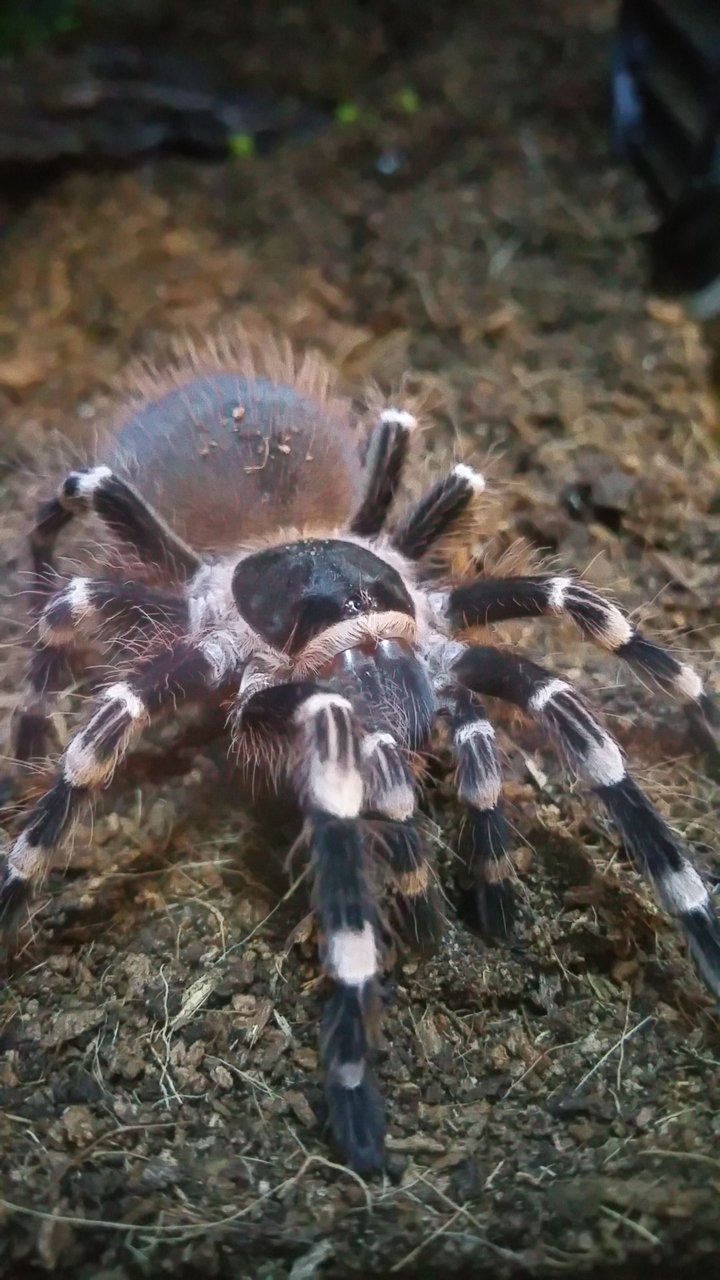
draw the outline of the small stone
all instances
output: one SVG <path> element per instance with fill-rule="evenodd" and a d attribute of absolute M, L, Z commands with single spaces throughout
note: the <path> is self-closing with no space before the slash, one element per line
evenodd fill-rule
<path fill-rule="evenodd" d="M 288 1039 L 281 1031 L 269 1030 L 263 1038 L 263 1052 L 258 1062 L 259 1069 L 263 1072 L 270 1071 L 276 1064 L 289 1045 Z"/>
<path fill-rule="evenodd" d="M 416 1133 L 403 1138 L 387 1137 L 386 1142 L 387 1148 L 392 1151 L 413 1154 L 421 1153 L 434 1154 L 443 1154 L 446 1148 L 445 1144 L 421 1133 Z"/>
<path fill-rule="evenodd" d="M 47 369 L 38 361 L 26 356 L 16 356 L 0 362 L 0 385 L 11 391 L 22 392 L 41 383 L 47 375 Z"/>
<path fill-rule="evenodd" d="M 508 1053 L 504 1045 L 500 1044 L 496 1044 L 490 1051 L 489 1056 L 491 1063 L 496 1070 L 502 1070 L 506 1069 L 510 1061 Z"/>
<path fill-rule="evenodd" d="M 440 1053 L 444 1043 L 443 1039 L 432 1016 L 427 1013 L 421 1020 L 418 1026 L 418 1038 L 427 1057 L 434 1058 Z"/>
<path fill-rule="evenodd" d="M 305 1096 L 298 1091 L 288 1091 L 283 1094 L 283 1099 L 303 1126 L 309 1129 L 314 1128 L 316 1124 L 316 1119 L 312 1110 Z"/>
<path fill-rule="evenodd" d="M 170 1153 L 163 1153 L 154 1161 L 148 1164 L 143 1171 L 141 1181 L 145 1186 L 160 1189 L 174 1185 L 179 1181 L 180 1173 L 178 1162 Z"/>
<path fill-rule="evenodd" d="M 62 1116 L 62 1124 L 71 1142 L 78 1146 L 85 1145 L 94 1138 L 94 1123 L 92 1114 L 88 1107 L 81 1105 L 74 1105 L 65 1109 Z"/>
<path fill-rule="evenodd" d="M 648 1106 L 642 1108 L 635 1117 L 635 1123 L 638 1128 L 647 1128 L 651 1125 L 655 1115 L 655 1108 Z"/>
<path fill-rule="evenodd" d="M 39 1256 L 45 1268 L 50 1272 L 56 1272 L 58 1262 L 62 1254 L 67 1252 L 73 1241 L 74 1235 L 71 1227 L 57 1218 L 51 1217 L 41 1222 L 38 1232 L 37 1241 L 37 1248 Z"/>
<path fill-rule="evenodd" d="M 41 1043 L 45 1048 L 55 1048 L 82 1035 L 99 1024 L 105 1015 L 102 1008 L 83 1009 L 63 1011 L 54 1018 L 48 1031 L 42 1038 Z"/>
<path fill-rule="evenodd" d="M 213 1066 L 209 1073 L 212 1080 L 221 1088 L 227 1090 L 231 1089 L 234 1083 L 232 1074 L 223 1064 L 219 1063 Z"/>
<path fill-rule="evenodd" d="M 311 1072 L 316 1070 L 318 1066 L 318 1055 L 316 1051 L 309 1047 L 298 1047 L 295 1051 L 294 1058 L 297 1063 L 304 1071 Z"/>
<path fill-rule="evenodd" d="M 233 996 L 231 1002 L 233 1010 L 238 1013 L 240 1018 L 253 1018 L 256 1012 L 258 1005 L 258 999 L 255 995 L 239 993 Z"/>
<path fill-rule="evenodd" d="M 144 1072 L 145 1064 L 141 1056 L 131 1050 L 120 1048 L 112 1055 L 109 1064 L 110 1073 L 127 1080 L 135 1080 Z"/>
<path fill-rule="evenodd" d="M 131 953 L 126 956 L 123 962 L 122 967 L 127 976 L 128 982 L 127 996 L 143 996 L 146 986 L 154 979 L 155 973 L 153 963 L 147 955 Z"/>
<path fill-rule="evenodd" d="M 586 1121 L 567 1125 L 567 1132 L 572 1136 L 579 1145 L 583 1146 L 587 1144 L 592 1137 L 594 1131 L 592 1126 Z"/>

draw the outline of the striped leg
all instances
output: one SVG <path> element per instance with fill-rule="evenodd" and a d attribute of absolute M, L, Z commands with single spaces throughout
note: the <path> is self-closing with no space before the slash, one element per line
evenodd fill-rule
<path fill-rule="evenodd" d="M 376 732 L 364 737 L 361 746 L 365 777 L 365 809 L 369 817 L 382 819 L 377 825 L 375 847 L 389 872 L 397 892 L 396 915 L 398 926 L 404 937 L 423 952 L 434 950 L 442 931 L 442 916 L 436 891 L 432 883 L 432 872 L 414 816 L 415 810 L 415 793 L 413 777 L 407 759 L 392 735 L 387 732 Z"/>
<path fill-rule="evenodd" d="M 467 465 L 459 464 L 429 490 L 394 533 L 392 539 L 393 546 L 409 559 L 414 561 L 422 558 L 436 541 L 453 530 L 467 513 L 476 495 L 482 493 L 485 487 L 484 477 Z"/>
<path fill-rule="evenodd" d="M 200 644 L 185 642 L 145 661 L 127 681 L 107 688 L 96 701 L 96 708 L 88 723 L 71 741 L 62 758 L 55 783 L 30 811 L 28 822 L 4 858 L 0 858 L 0 924 L 7 923 L 11 911 L 29 901 L 35 885 L 41 881 L 81 805 L 89 795 L 109 782 L 116 768 L 152 714 L 201 689 L 216 687 L 233 674 L 236 666 L 235 654 L 222 635 L 210 635 Z"/>
<path fill-rule="evenodd" d="M 384 1107 L 369 1066 L 373 1025 L 379 1017 L 379 929 L 361 823 L 364 793 L 359 737 L 350 700 L 310 682 L 300 682 L 267 688 L 250 697 L 240 713 L 238 746 L 242 753 L 244 733 L 255 743 L 272 735 L 285 742 L 291 781 L 307 820 L 314 882 L 313 902 L 321 931 L 323 966 L 336 985 L 324 1015 L 321 1031 L 321 1058 L 325 1072 L 329 1122 L 336 1144 L 350 1164 L 362 1173 L 378 1168 L 383 1164 Z"/>
<path fill-rule="evenodd" d="M 455 664 L 455 673 L 463 684 L 481 694 L 496 696 L 521 708 L 539 720 L 573 769 L 590 784 L 610 816 L 641 873 L 651 880 L 662 906 L 679 920 L 691 952 L 706 984 L 715 995 L 720 997 L 720 925 L 713 908 L 706 885 L 688 857 L 684 847 L 628 773 L 621 750 L 609 733 L 600 725 L 572 686 L 530 661 L 493 648 L 472 646 Z"/>
<path fill-rule="evenodd" d="M 135 552 L 143 563 L 163 568 L 179 581 L 188 580 L 201 566 L 201 559 L 166 524 L 162 519 L 128 483 L 118 477 L 105 465 L 69 473 L 61 486 L 58 496 L 40 505 L 30 539 L 35 591 L 42 595 L 52 587 L 56 572 L 54 553 L 58 535 L 75 515 L 94 511 L 113 534 Z"/>
<path fill-rule="evenodd" d="M 29 536 L 29 542 L 32 570 L 30 590 L 34 597 L 33 604 L 36 610 L 41 607 L 43 601 L 54 587 L 57 573 L 54 557 L 54 552 L 58 536 L 73 519 L 72 513 L 63 506 L 57 497 L 41 503 L 37 511 L 34 525 Z"/>
<path fill-rule="evenodd" d="M 447 607 L 448 616 L 454 628 L 495 623 L 515 619 L 548 616 L 566 617 L 572 621 L 586 638 L 615 654 L 643 675 L 651 677 L 665 690 L 684 700 L 692 732 L 703 747 L 715 748 L 720 727 L 720 710 L 693 667 L 678 660 L 673 654 L 638 631 L 618 606 L 576 578 L 536 575 L 532 576 L 479 580 L 450 592 Z"/>
<path fill-rule="evenodd" d="M 18 711 L 14 728 L 14 752 L 16 760 L 23 763 L 43 758 L 47 753 L 51 712 L 56 698 L 68 684 L 84 645 L 103 638 L 110 629 L 123 633 L 130 640 L 133 634 L 170 628 L 176 632 L 188 626 L 188 606 L 180 596 L 127 582 L 97 581 L 76 576 L 52 595 L 43 608 L 37 623 L 37 642 L 29 666 L 25 699 Z"/>
<path fill-rule="evenodd" d="M 350 1165 L 362 1172 L 379 1168 L 383 1162 L 384 1106 L 368 1065 L 372 1023 L 379 1017 L 378 954 L 377 916 L 359 822 L 364 799 L 359 742 L 350 702 L 335 693 L 311 693 L 298 707 L 293 718 L 299 734 L 300 755 L 296 769 L 296 783 L 309 824 L 314 882 L 314 902 L 324 940 L 324 964 L 336 985 L 325 1012 L 321 1033 L 321 1057 L 325 1071 L 330 1123 L 334 1138 Z"/>
<path fill-rule="evenodd" d="M 79 656 L 75 649 L 69 650 L 52 646 L 36 649 L 33 653 L 28 667 L 24 695 L 14 714 L 12 726 L 12 748 L 15 761 L 21 765 L 44 759 L 48 752 L 52 709 L 58 697 L 71 682 L 74 674 L 74 659 Z"/>
<path fill-rule="evenodd" d="M 507 826 L 501 808 L 501 769 L 495 734 L 482 706 L 475 696 L 460 687 L 452 700 L 451 726 L 452 746 L 456 761 L 457 794 L 467 807 L 467 820 L 464 828 L 461 849 L 465 856 L 468 881 L 465 886 L 473 890 L 480 929 L 488 937 L 506 938 L 511 931 L 514 915 L 514 900 L 511 884 L 512 866 L 506 852 Z"/>
<path fill-rule="evenodd" d="M 376 536 L 382 529 L 398 488 L 407 456 L 411 432 L 416 428 L 417 422 L 413 415 L 403 409 L 387 408 L 380 415 L 379 422 L 371 438 L 366 470 L 367 474 L 365 493 L 362 503 L 351 524 L 351 531 L 366 538 Z"/>

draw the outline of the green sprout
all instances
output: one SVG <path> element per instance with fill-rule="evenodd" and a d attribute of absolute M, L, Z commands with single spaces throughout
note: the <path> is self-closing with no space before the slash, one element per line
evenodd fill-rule
<path fill-rule="evenodd" d="M 56 36 L 75 30 L 79 25 L 78 0 L 36 0 L 32 6 L 25 0 L 11 0 L 3 5 L 0 14 L 0 56 L 24 55 L 33 49 L 49 42 Z"/>
<path fill-rule="evenodd" d="M 420 98 L 416 90 L 409 86 L 406 86 L 395 95 L 395 102 L 399 109 L 407 114 L 415 114 L 420 110 L 421 104 Z"/>
<path fill-rule="evenodd" d="M 357 123 L 360 117 L 360 110 L 358 105 L 353 102 L 345 102 L 338 105 L 335 112 L 335 116 L 338 123 L 344 126 L 348 126 Z"/>
<path fill-rule="evenodd" d="M 233 157 L 238 158 L 252 158 L 256 152 L 255 140 L 252 134 L 240 132 L 230 135 L 228 142 L 230 152 Z"/>

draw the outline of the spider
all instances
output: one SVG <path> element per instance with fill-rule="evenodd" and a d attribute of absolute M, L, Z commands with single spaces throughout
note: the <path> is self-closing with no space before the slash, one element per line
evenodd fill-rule
<path fill-rule="evenodd" d="M 462 462 L 440 476 L 394 524 L 387 525 L 417 421 L 409 409 L 386 403 L 366 427 L 318 357 L 296 358 L 281 346 L 260 355 L 234 342 L 194 353 L 141 383 L 136 401 L 109 428 L 101 462 L 68 473 L 55 496 L 41 505 L 29 539 L 37 616 L 27 695 L 16 722 L 16 757 L 25 762 L 44 756 L 53 697 L 90 646 L 114 644 L 121 670 L 98 693 L 88 719 L 66 747 L 54 778 L 0 864 L 0 916 L 7 927 L 48 871 L 82 805 L 109 781 L 145 725 L 188 698 L 229 707 L 233 748 L 242 769 L 260 768 L 278 785 L 288 786 L 304 819 L 323 969 L 332 983 L 319 1034 L 330 1129 L 344 1160 L 363 1173 L 383 1167 L 385 1107 L 372 1071 L 386 937 L 378 886 L 389 884 L 420 937 L 436 924 L 431 869 L 417 826 L 414 766 L 428 748 L 436 719 L 443 719 L 456 768 L 456 792 L 465 809 L 464 863 L 485 933 L 506 936 L 512 924 L 511 865 L 501 799 L 501 770 L 496 735 L 481 698 L 503 699 L 534 718 L 607 812 L 639 871 L 649 878 L 662 906 L 678 920 L 699 970 L 711 991 L 720 993 L 720 927 L 705 884 L 680 841 L 628 772 L 622 750 L 572 685 L 514 650 L 472 643 L 467 630 L 516 618 L 568 618 L 584 635 L 685 701 L 691 726 L 705 743 L 720 717 L 697 672 L 637 630 L 619 607 L 576 577 L 545 573 L 455 580 L 437 575 L 437 553 L 449 535 L 460 536 L 486 487 L 483 475 Z M 96 577 L 59 578 L 54 559 L 57 537 L 77 516 L 95 515 L 126 560 Z"/>

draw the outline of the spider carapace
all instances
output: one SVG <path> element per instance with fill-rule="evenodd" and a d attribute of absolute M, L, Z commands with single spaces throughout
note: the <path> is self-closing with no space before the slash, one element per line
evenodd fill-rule
<path fill-rule="evenodd" d="M 291 790 L 304 817 L 323 967 L 332 983 L 320 1034 L 330 1126 L 340 1153 L 359 1171 L 383 1165 L 385 1112 L 371 1067 L 386 936 L 378 894 L 392 894 L 420 938 L 436 929 L 431 870 L 417 823 L 414 763 L 430 747 L 435 721 L 444 719 L 465 818 L 462 856 L 484 931 L 503 936 L 512 926 L 512 870 L 501 806 L 501 767 L 495 733 L 481 698 L 505 699 L 536 720 L 611 817 L 629 854 L 681 927 L 703 978 L 716 994 L 720 988 L 720 928 L 705 884 L 681 843 L 631 777 L 619 746 L 573 686 L 513 650 L 471 643 L 467 629 L 520 618 L 558 616 L 685 702 L 693 731 L 704 741 L 717 728 L 718 714 L 696 671 L 638 631 L 619 607 L 573 576 L 546 573 L 454 580 L 437 569 L 444 538 L 459 537 L 486 486 L 481 474 L 461 462 L 439 477 L 396 521 L 391 514 L 416 421 L 408 409 L 387 403 L 366 422 L 336 390 L 325 364 L 268 346 L 253 355 L 240 339 L 219 349 L 189 353 L 167 372 L 140 379 L 136 398 L 113 423 L 90 466 L 70 472 L 40 509 L 30 539 L 36 617 L 27 691 L 17 719 L 15 752 L 22 762 L 45 756 L 52 699 L 90 648 L 106 648 L 117 667 L 100 687 L 90 714 L 59 760 L 54 784 L 35 805 L 0 865 L 0 915 L 6 925 L 27 903 L 56 857 L 80 808 L 105 785 L 150 719 L 188 699 L 231 705 L 231 742 L 242 768 L 261 768 Z M 63 528 L 83 514 L 101 523 L 116 552 L 94 576 L 59 576 L 54 548 Z"/>

